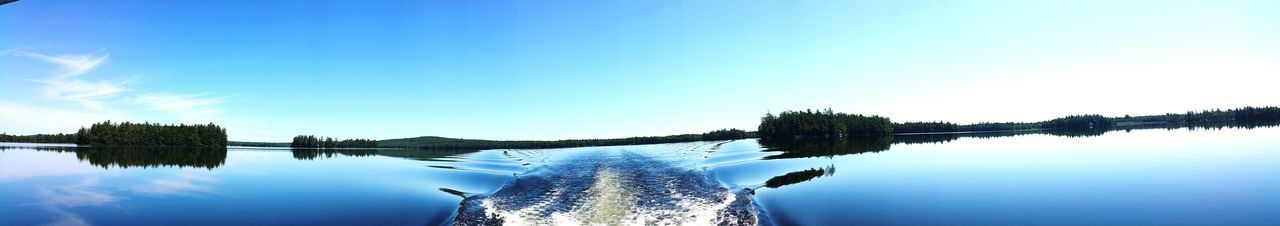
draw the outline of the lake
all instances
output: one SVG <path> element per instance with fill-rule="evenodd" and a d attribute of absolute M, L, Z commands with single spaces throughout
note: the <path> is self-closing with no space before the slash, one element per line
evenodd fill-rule
<path fill-rule="evenodd" d="M 195 149 L 189 148 L 96 148 L 7 143 L 0 150 L 0 225 L 331 225 L 548 224 L 903 225 L 1280 225 L 1280 128 L 1226 129 L 1151 129 L 1088 134 L 1019 133 L 923 135 L 860 139 L 845 142 L 761 144 L 755 139 L 729 141 L 554 149 L 461 151 L 374 150 L 319 151 L 260 148 Z"/>

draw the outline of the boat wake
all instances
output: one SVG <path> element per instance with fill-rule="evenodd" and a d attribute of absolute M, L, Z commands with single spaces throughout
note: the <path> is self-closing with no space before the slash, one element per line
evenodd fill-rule
<path fill-rule="evenodd" d="M 472 196 L 464 198 L 453 221 L 453 225 L 755 225 L 759 222 L 757 210 L 750 197 L 752 190 L 731 191 L 710 178 L 701 170 L 678 167 L 671 162 L 629 151 L 614 150 L 586 153 L 555 163 L 538 167 L 515 178 L 493 193 Z"/>

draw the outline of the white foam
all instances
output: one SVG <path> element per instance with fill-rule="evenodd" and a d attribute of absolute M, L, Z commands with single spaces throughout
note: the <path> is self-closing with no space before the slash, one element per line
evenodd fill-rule
<path fill-rule="evenodd" d="M 733 203 L 740 197 L 724 188 L 720 188 L 709 197 L 691 196 L 705 191 L 687 191 L 691 185 L 677 184 L 677 181 L 668 180 L 663 184 L 648 186 L 663 186 L 646 188 L 644 184 L 639 184 L 620 172 L 635 172 L 635 169 L 625 170 L 616 169 L 607 160 L 602 160 L 602 164 L 597 166 L 592 184 L 585 190 L 585 197 L 581 200 L 570 202 L 562 199 L 581 196 L 566 195 L 564 189 L 555 189 L 539 196 L 540 201 L 519 209 L 499 209 L 494 200 L 486 199 L 481 201 L 487 215 L 503 219 L 505 225 L 717 225 L 720 221 L 741 222 L 733 219 L 724 219 L 720 214 L 733 207 Z M 652 206 L 634 206 L 640 198 L 658 198 L 674 200 L 673 203 L 660 204 Z M 660 197 L 640 197 L 647 189 L 662 189 Z M 707 189 L 695 185 L 693 189 Z M 755 218 L 744 222 L 757 222 Z M 698 172 L 678 172 L 674 173 L 698 173 Z M 645 200 L 651 202 L 659 200 Z"/>

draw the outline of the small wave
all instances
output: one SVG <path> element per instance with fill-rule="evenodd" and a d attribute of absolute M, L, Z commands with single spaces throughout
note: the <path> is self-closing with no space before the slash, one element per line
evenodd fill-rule
<path fill-rule="evenodd" d="M 754 225 L 758 223 L 757 208 L 753 205 L 749 189 L 732 192 L 707 176 L 703 171 L 677 167 L 672 162 L 629 151 L 614 150 L 584 153 L 568 159 L 536 168 L 515 178 L 494 193 L 467 197 L 463 200 L 452 224 L 459 225 Z"/>

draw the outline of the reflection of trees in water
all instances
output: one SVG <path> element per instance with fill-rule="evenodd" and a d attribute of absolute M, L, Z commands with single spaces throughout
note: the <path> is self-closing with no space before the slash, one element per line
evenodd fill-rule
<path fill-rule="evenodd" d="M 80 161 L 87 161 L 92 165 L 105 168 L 116 167 L 124 168 L 135 167 L 149 168 L 154 167 L 169 167 L 174 166 L 212 169 L 225 164 L 227 148 L 168 147 L 21 147 L 21 149 L 33 149 L 38 151 L 73 152 Z M 0 147 L 0 149 L 8 149 L 14 147 Z"/>
<path fill-rule="evenodd" d="M 942 133 L 938 134 L 923 134 L 901 135 L 897 135 L 892 137 L 893 144 L 918 144 L 941 143 L 946 143 L 958 139 L 960 135 L 953 133 Z"/>
<path fill-rule="evenodd" d="M 75 152 L 79 160 L 88 160 L 91 164 L 105 168 L 116 166 L 124 168 L 133 167 L 141 167 L 146 168 L 150 167 L 171 166 L 201 168 L 212 169 L 225 164 L 227 152 L 226 148 L 85 148 Z"/>
<path fill-rule="evenodd" d="M 429 150 L 407 149 L 382 149 L 377 151 L 378 155 L 401 158 L 426 161 L 441 161 L 442 158 L 468 153 L 477 152 L 477 150 Z"/>
<path fill-rule="evenodd" d="M 986 139 L 1012 137 L 1037 134 L 1070 137 L 1084 137 L 1099 136 L 1111 130 L 1045 130 L 1038 129 L 1034 130 L 1002 131 L 980 132 L 944 133 L 928 134 L 894 135 L 893 144 L 916 144 L 945 143 L 963 138 L 967 138 Z"/>
<path fill-rule="evenodd" d="M 379 152 L 375 149 L 311 149 L 291 149 L 292 154 L 295 159 L 304 160 L 314 160 L 318 158 L 333 158 L 338 155 L 342 156 L 359 157 L 373 156 Z"/>
<path fill-rule="evenodd" d="M 0 151 L 3 151 L 13 149 L 32 149 L 41 151 L 62 152 L 74 152 L 77 147 L 73 146 L 0 146 Z"/>
<path fill-rule="evenodd" d="M 793 172 L 771 178 L 765 182 L 765 187 L 775 188 L 807 181 L 820 177 L 833 175 L 835 171 L 834 165 L 830 165 L 824 168 L 813 168 L 805 170 Z"/>
<path fill-rule="evenodd" d="M 1189 126 L 1185 124 L 1169 124 L 1159 123 L 1117 127 L 1110 130 L 1029 130 L 984 132 L 920 134 L 887 136 L 853 137 L 847 139 L 823 141 L 794 141 L 788 142 L 766 141 L 759 141 L 761 145 L 767 148 L 764 152 L 774 152 L 778 153 L 763 158 L 763 160 L 772 160 L 817 157 L 832 157 L 836 156 L 880 152 L 889 150 L 893 144 L 922 144 L 945 143 L 963 138 L 989 139 L 1038 134 L 1067 137 L 1089 137 L 1100 136 L 1110 131 L 1119 130 L 1146 129 L 1166 129 L 1170 130 L 1184 128 L 1189 130 L 1235 128 L 1242 128 L 1247 129 L 1277 126 L 1273 123 L 1269 124 L 1255 123 L 1250 124 L 1232 123 L 1200 123 Z M 765 187 L 774 188 L 808 181 L 819 177 L 831 175 L 834 171 L 834 164 L 821 168 L 813 168 L 775 176 L 765 182 Z"/>
<path fill-rule="evenodd" d="M 905 135 L 854 137 L 847 139 L 820 141 L 790 141 L 786 142 L 770 141 L 760 141 L 762 146 L 766 147 L 768 152 L 781 152 L 781 153 L 765 157 L 764 160 L 813 157 L 830 157 L 844 155 L 886 151 L 896 144 L 924 144 L 945 143 L 964 138 L 972 138 L 983 139 L 1018 136 L 1034 134 L 1044 134 L 1056 136 L 1079 137 L 1100 136 L 1109 130 L 1025 130 L 1023 131 L 1010 131 L 988 132 L 958 133 L 915 134 Z"/>
<path fill-rule="evenodd" d="M 1044 133 L 1055 136 L 1072 137 L 1091 137 L 1100 136 L 1112 130 L 1049 130 Z"/>
<path fill-rule="evenodd" d="M 468 194 L 464 192 L 449 188 L 440 188 L 438 189 L 446 193 L 456 196 L 460 198 L 465 199 L 468 197 Z"/>
<path fill-rule="evenodd" d="M 1191 123 L 1177 122 L 1165 123 L 1167 122 L 1148 123 L 1144 123 L 1120 126 L 1112 129 L 1115 130 L 1123 130 L 1127 131 L 1145 129 L 1159 129 L 1174 130 L 1178 129 L 1199 130 L 1203 129 L 1212 130 L 1218 130 L 1226 128 L 1238 128 L 1245 129 L 1264 128 L 1280 126 L 1280 121 L 1243 121 L 1239 122 L 1225 121 L 1209 121 L 1205 122 L 1197 122 Z"/>
<path fill-rule="evenodd" d="M 1243 128 L 1248 129 L 1273 127 L 1280 126 L 1280 121 L 1246 121 L 1242 122 L 1238 122 L 1231 125 L 1236 128 Z"/>
<path fill-rule="evenodd" d="M 1248 129 L 1261 128 L 1274 127 L 1280 125 L 1280 122 L 1268 121 L 1248 121 L 1244 122 L 1213 122 L 1197 123 L 1183 126 L 1191 130 L 1203 129 L 1210 130 L 1220 130 L 1226 128 L 1239 128 Z"/>
<path fill-rule="evenodd" d="M 827 141 L 805 141 L 775 142 L 761 141 L 763 146 L 767 147 L 767 152 L 780 152 L 782 153 L 764 157 L 764 160 L 814 157 L 818 157 L 822 156 L 829 157 L 852 154 L 858 154 L 870 152 L 878 152 L 888 150 L 893 140 L 893 136 L 873 136 L 871 137 L 857 137 L 846 139 Z"/>

